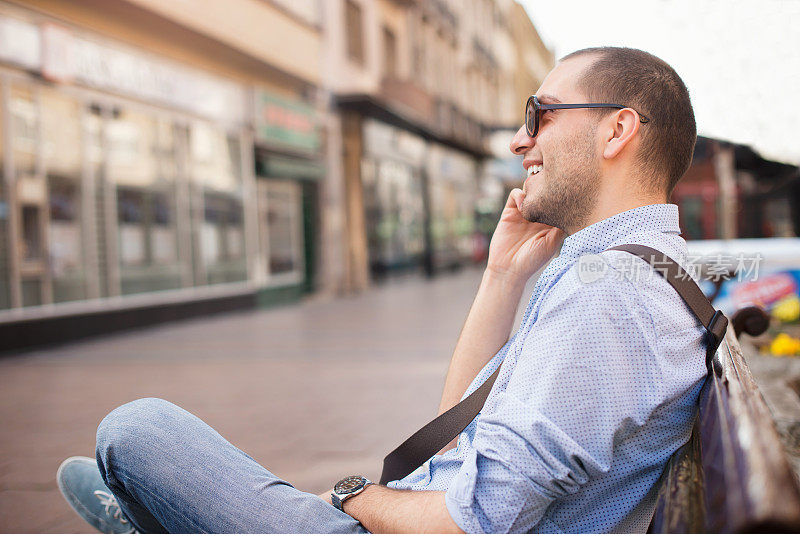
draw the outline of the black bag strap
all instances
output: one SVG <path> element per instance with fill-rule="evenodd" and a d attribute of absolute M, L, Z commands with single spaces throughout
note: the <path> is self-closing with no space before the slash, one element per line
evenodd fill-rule
<path fill-rule="evenodd" d="M 714 354 L 721 343 L 727 330 L 728 318 L 720 311 L 715 309 L 711 303 L 691 277 L 679 264 L 662 252 L 647 246 L 635 244 L 625 244 L 607 249 L 626 251 L 639 257 L 651 265 L 654 270 L 662 276 L 677 292 L 706 330 L 708 335 L 706 364 L 709 368 Z"/>
<path fill-rule="evenodd" d="M 500 371 L 500 367 L 478 388 L 460 402 L 425 425 L 385 457 L 380 483 L 384 485 L 391 481 L 402 479 L 442 449 L 464 430 L 480 412 Z M 625 251 L 638 256 L 651 265 L 678 293 L 708 332 L 706 365 L 708 366 L 727 330 L 728 320 L 722 313 L 714 308 L 691 277 L 673 260 L 658 250 L 642 245 L 626 244 L 608 249 Z"/>
<path fill-rule="evenodd" d="M 451 408 L 441 414 L 421 428 L 385 457 L 380 483 L 384 485 L 390 481 L 403 478 L 425 462 L 449 443 L 465 429 L 481 410 L 500 371 L 500 365 L 496 371 L 478 388 L 467 397 Z"/>

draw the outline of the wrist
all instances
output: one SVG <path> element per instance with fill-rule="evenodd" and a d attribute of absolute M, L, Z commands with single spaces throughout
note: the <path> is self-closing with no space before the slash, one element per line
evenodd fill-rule
<path fill-rule="evenodd" d="M 364 487 L 362 491 L 357 494 L 353 495 L 347 499 L 342 503 L 342 511 L 353 517 L 357 519 L 355 514 L 356 514 L 358 507 L 358 502 L 354 506 L 354 501 L 355 501 L 363 497 L 364 494 L 368 492 L 373 492 L 378 485 L 374 483 L 370 483 Z"/>
<path fill-rule="evenodd" d="M 487 266 L 484 272 L 482 282 L 484 283 L 503 286 L 512 289 L 522 289 L 530 278 L 530 276 L 525 276 L 510 270 L 497 268 L 492 266 Z"/>
<path fill-rule="evenodd" d="M 351 475 L 342 479 L 334 485 L 331 495 L 331 503 L 338 509 L 344 511 L 343 507 L 344 503 L 358 495 L 373 483 L 368 479 L 362 475 Z"/>

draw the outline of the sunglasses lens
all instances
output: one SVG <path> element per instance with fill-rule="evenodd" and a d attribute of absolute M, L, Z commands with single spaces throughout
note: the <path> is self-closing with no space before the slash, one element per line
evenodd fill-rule
<path fill-rule="evenodd" d="M 527 132 L 529 136 L 533 136 L 536 132 L 536 115 L 535 105 L 533 99 L 529 99 L 526 107 L 525 120 Z"/>

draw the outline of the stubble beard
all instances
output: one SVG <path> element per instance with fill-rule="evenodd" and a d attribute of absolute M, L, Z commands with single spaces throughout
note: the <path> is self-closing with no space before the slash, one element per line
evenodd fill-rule
<path fill-rule="evenodd" d="M 599 165 L 594 153 L 594 128 L 589 128 L 588 135 L 577 135 L 556 146 L 552 153 L 560 155 L 554 159 L 547 159 L 547 178 L 536 196 L 526 195 L 521 208 L 522 217 L 531 222 L 537 222 L 556 227 L 569 232 L 583 227 L 596 203 L 599 187 Z"/>

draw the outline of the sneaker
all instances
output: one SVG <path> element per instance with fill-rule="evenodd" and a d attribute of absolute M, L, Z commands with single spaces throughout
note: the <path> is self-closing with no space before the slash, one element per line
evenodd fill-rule
<path fill-rule="evenodd" d="M 88 457 L 77 456 L 66 459 L 60 466 L 56 476 L 59 489 L 69 504 L 78 514 L 82 518 L 101 532 L 108 534 L 139 534 L 136 530 L 124 516 L 115 497 L 104 483 L 101 477 L 95 460 Z"/>

